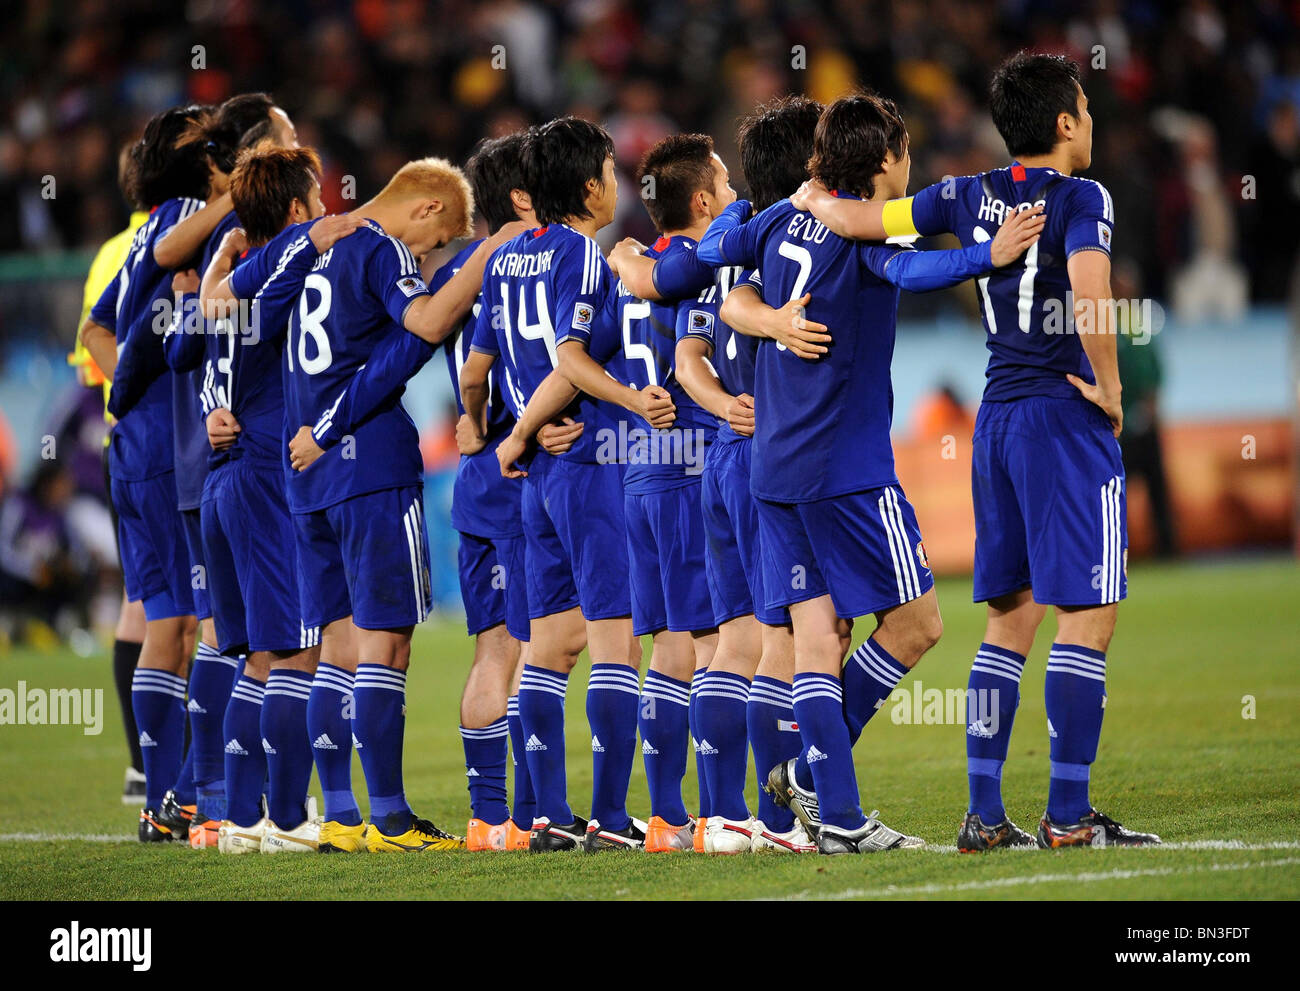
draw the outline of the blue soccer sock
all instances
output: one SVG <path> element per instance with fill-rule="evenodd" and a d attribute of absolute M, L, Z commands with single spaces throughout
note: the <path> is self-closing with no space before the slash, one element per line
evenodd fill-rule
<path fill-rule="evenodd" d="M 1001 778 L 1015 715 L 1019 702 L 1019 686 L 1025 660 L 1023 656 L 1007 648 L 982 643 L 975 657 L 968 681 L 966 721 L 967 729 L 966 744 L 970 802 L 969 812 L 976 813 L 986 825 L 996 825 L 1006 818 L 1001 791 Z"/>
<path fill-rule="evenodd" d="M 146 778 L 146 807 L 156 810 L 160 807 L 167 791 L 175 785 L 182 762 L 184 737 L 186 680 L 177 675 L 163 670 L 136 667 L 132 683 L 132 706 L 138 731 Z"/>
<path fill-rule="evenodd" d="M 313 682 L 313 673 L 289 669 L 276 669 L 269 672 L 260 722 L 262 745 L 266 755 L 269 785 L 268 792 L 268 815 L 280 829 L 293 829 L 305 821 L 307 792 L 312 770 L 312 748 L 307 729 L 307 708 Z"/>
<path fill-rule="evenodd" d="M 807 672 L 795 674 L 793 686 L 794 709 L 802 737 L 823 823 L 851 830 L 862 826 L 866 820 L 861 810 L 848 730 L 844 722 L 841 680 L 830 674 Z"/>
<path fill-rule="evenodd" d="M 242 827 L 252 826 L 262 818 L 261 798 L 266 777 L 266 758 L 260 739 L 260 724 L 265 688 L 265 684 L 245 674 L 240 675 L 233 688 L 223 723 L 224 749 L 224 771 L 227 795 L 227 819 Z"/>
<path fill-rule="evenodd" d="M 797 756 L 801 750 L 801 740 L 793 710 L 792 685 L 760 674 L 751 683 L 746 713 L 748 737 L 753 751 L 758 789 L 757 817 L 774 832 L 785 833 L 794 827 L 794 814 L 787 808 L 776 804 L 764 787 L 773 768 Z"/>
<path fill-rule="evenodd" d="M 198 813 L 209 819 L 219 821 L 226 818 L 223 723 L 226 709 L 240 665 L 239 659 L 221 654 L 213 647 L 199 643 L 191 674 L 188 713 L 191 730 L 191 748 L 194 754 L 194 775 Z"/>
<path fill-rule="evenodd" d="M 842 686 L 844 694 L 844 718 L 851 746 L 855 745 L 864 727 L 889 697 L 900 680 L 907 674 L 909 669 L 899 662 L 873 639 L 868 639 L 849 657 L 842 671 Z M 800 753 L 795 766 L 795 781 L 802 788 L 811 789 L 813 780 L 808 767 L 806 749 Z"/>
<path fill-rule="evenodd" d="M 348 826 L 359 826 L 361 819 L 351 782 L 352 756 L 352 737 L 351 710 L 354 704 L 353 697 L 354 675 L 345 669 L 325 663 L 318 663 L 306 711 L 307 729 L 317 773 L 322 788 L 325 820 Z"/>
<path fill-rule="evenodd" d="M 565 760 L 564 706 L 568 675 L 526 664 L 523 669 L 518 697 L 526 760 L 536 800 L 536 816 L 560 825 L 569 825 L 576 819 L 567 800 L 567 778 Z"/>
<path fill-rule="evenodd" d="M 851 745 L 855 745 L 867 723 L 880 709 L 909 670 L 873 639 L 868 638 L 850 655 L 843 669 L 844 717 L 849 733 Z"/>
<path fill-rule="evenodd" d="M 354 704 L 353 729 L 366 782 L 372 823 L 383 835 L 398 835 L 409 828 L 412 814 L 404 794 L 402 763 L 404 737 L 406 672 L 375 663 L 358 664 L 354 684 Z"/>
<path fill-rule="evenodd" d="M 195 752 L 190 731 L 188 717 L 182 719 L 183 739 L 183 761 L 172 788 L 173 798 L 181 806 L 195 805 L 197 800 L 197 792 L 194 772 Z M 188 710 L 188 701 L 183 699 L 183 709 Z M 187 684 L 186 695 L 190 695 L 192 688 Z M 191 666 L 191 682 L 193 673 L 193 666 Z"/>
<path fill-rule="evenodd" d="M 682 798 L 682 781 L 685 776 L 689 727 L 690 687 L 688 683 L 667 677 L 652 669 L 647 672 L 640 699 L 638 726 L 642 740 L 642 754 L 650 797 L 651 815 L 660 817 L 673 826 L 684 825 L 690 820 Z"/>
<path fill-rule="evenodd" d="M 472 817 L 492 825 L 502 825 L 510 817 L 506 799 L 506 759 L 509 731 L 507 718 L 503 716 L 484 728 L 460 728 L 465 758 Z"/>
<path fill-rule="evenodd" d="M 586 700 L 587 718 L 592 731 L 593 785 L 591 819 L 598 821 L 603 828 L 615 831 L 626 829 L 631 821 L 626 808 L 627 794 L 635 755 L 638 721 L 639 677 L 636 669 L 620 663 L 592 663 Z"/>
<path fill-rule="evenodd" d="M 698 791 L 698 819 L 705 820 L 712 814 L 712 805 L 700 743 L 700 736 L 698 728 L 698 695 L 699 689 L 707 672 L 707 667 L 694 670 L 689 688 L 688 733 L 695 759 Z"/>
<path fill-rule="evenodd" d="M 739 674 L 709 671 L 701 678 L 696 696 L 698 742 L 708 788 L 710 813 L 735 821 L 747 820 L 749 813 L 744 794 L 748 752 L 746 720 L 750 681 Z"/>
<path fill-rule="evenodd" d="M 1104 714 L 1106 653 L 1077 645 L 1054 643 L 1051 648 L 1046 672 L 1045 697 L 1050 743 L 1050 778 L 1047 813 L 1054 822 L 1064 824 L 1076 822 L 1091 811 L 1089 792 L 1090 766 L 1095 759 Z"/>
<path fill-rule="evenodd" d="M 536 811 L 536 800 L 529 774 L 522 723 L 519 713 L 519 701 L 517 693 L 507 699 L 507 719 L 509 730 L 512 762 L 514 767 L 514 779 L 511 808 L 511 818 L 517 829 L 530 830 Z"/>

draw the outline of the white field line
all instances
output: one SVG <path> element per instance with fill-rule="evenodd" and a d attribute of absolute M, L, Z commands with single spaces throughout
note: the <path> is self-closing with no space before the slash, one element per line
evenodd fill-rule
<path fill-rule="evenodd" d="M 900 887 L 890 886 L 873 889 L 849 889 L 836 892 L 806 891 L 774 900 L 838 900 L 883 898 L 920 895 L 937 895 L 967 891 L 981 891 L 1059 882 L 1090 883 L 1146 877 L 1186 875 L 1205 872 L 1236 871 L 1287 866 L 1300 864 L 1300 856 L 1272 860 L 1195 866 L 1143 869 L 1118 869 L 1100 872 L 1060 873 L 1020 877 L 990 879 L 947 884 L 929 884 Z"/>

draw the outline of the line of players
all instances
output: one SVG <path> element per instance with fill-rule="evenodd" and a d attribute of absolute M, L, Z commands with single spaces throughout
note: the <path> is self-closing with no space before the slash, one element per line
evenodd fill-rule
<path fill-rule="evenodd" d="M 208 185 L 231 190 L 201 207 L 189 187 L 162 198 L 122 271 L 82 330 L 88 348 L 114 368 L 113 491 L 132 596 L 144 598 L 149 629 L 133 695 L 149 780 L 140 838 L 164 838 L 181 829 L 224 850 L 433 850 L 463 843 L 412 813 L 402 790 L 401 760 L 411 631 L 430 606 L 418 444 L 400 400 L 405 381 L 443 344 L 462 405 L 453 524 L 461 533 L 460 578 L 476 656 L 460 705 L 475 849 L 862 852 L 921 844 L 861 810 L 850 750 L 869 719 L 942 628 L 916 520 L 892 470 L 889 370 L 898 295 L 977 279 L 992 357 L 976 452 L 977 600 L 990 602 L 990 627 L 972 668 L 971 688 L 1002 687 L 999 719 L 967 729 L 972 802 L 958 840 L 963 850 L 1035 843 L 1006 816 L 998 787 L 1025 657 L 1046 603 L 1058 606 L 1060 633 L 1047 669 L 1053 776 L 1038 845 L 1153 842 L 1092 810 L 1087 783 L 1104 703 L 1105 651 L 1124 586 L 1123 490 L 1113 338 L 1044 333 L 1038 302 L 1073 286 L 1104 299 L 1112 216 L 1104 189 L 1069 174 L 1087 165 L 1092 131 L 1076 70 L 1063 60 L 1021 56 L 999 70 L 993 114 L 1017 163 L 907 200 L 907 131 L 890 101 L 858 95 L 824 108 L 798 97 L 761 109 L 740 127 L 741 164 L 755 202 L 738 201 L 706 135 L 676 135 L 655 145 L 639 168 L 648 211 L 661 236 L 650 249 L 625 241 L 605 260 L 593 237 L 615 214 L 614 146 L 601 127 L 569 117 L 481 145 L 463 175 L 438 159 L 410 163 L 353 214 L 319 220 L 319 163 L 288 136 L 245 153 L 233 172 L 209 161 Z M 584 647 L 593 661 L 586 699 L 594 768 L 590 817 L 572 811 L 565 778 L 564 703 L 568 675 Z M 179 763 L 186 577 L 207 576 L 203 642 L 188 687 L 197 814 L 186 824 L 185 794 L 166 794 Z M 216 119 L 188 107 L 151 122 L 137 158 L 170 175 L 199 145 L 211 152 Z M 467 232 L 475 199 L 493 231 L 424 280 L 418 259 Z M 186 532 L 184 441 L 209 445 L 196 534 Z M 638 734 L 652 803 L 647 824 L 625 808 Z M 888 235 L 957 232 L 962 250 L 925 253 L 882 243 Z M 362 825 L 349 777 L 353 744 L 365 771 L 372 823 Z M 681 786 L 692 744 L 701 788 L 696 816 L 685 810 Z M 853 617 L 872 613 L 879 625 L 848 658 Z M 323 820 L 305 806 L 313 756 L 324 794 Z M 753 816 L 744 796 L 750 747 L 762 786 Z M 170 295 L 173 324 L 162 341 L 147 320 Z M 156 445 L 174 419 L 177 455 L 164 470 Z M 201 266 L 168 282 L 165 269 L 203 253 Z M 645 683 L 638 677 L 641 635 L 654 638 Z M 506 805 L 507 738 L 515 758 L 514 803 Z M 998 86 L 1019 100 L 999 120 Z M 269 125 L 288 121 L 262 97 Z M 1063 469 L 1044 478 L 1044 455 Z"/>

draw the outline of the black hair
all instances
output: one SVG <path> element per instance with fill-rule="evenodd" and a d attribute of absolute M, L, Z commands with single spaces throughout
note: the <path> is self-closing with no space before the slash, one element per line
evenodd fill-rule
<path fill-rule="evenodd" d="M 129 176 L 133 194 L 130 199 L 144 207 L 153 207 L 175 197 L 205 198 L 210 184 L 209 158 L 197 133 L 208 123 L 209 108 L 192 105 L 172 108 L 156 115 L 147 123 L 142 138 L 133 146 Z"/>
<path fill-rule="evenodd" d="M 874 177 L 880 173 L 888 151 L 901 158 L 909 142 L 905 124 L 893 101 L 870 92 L 839 98 L 823 111 L 816 128 L 813 154 L 808 164 L 810 174 L 831 190 L 841 190 L 870 198 L 875 192 Z"/>
<path fill-rule="evenodd" d="M 276 104 L 268 94 L 259 92 L 235 95 L 218 107 L 203 134 L 208 153 L 214 165 L 224 174 L 233 171 L 239 150 L 249 147 L 270 136 L 273 124 L 271 113 Z"/>
<path fill-rule="evenodd" d="M 513 189 L 527 190 L 522 161 L 523 147 L 528 137 L 529 131 L 520 131 L 499 137 L 482 139 L 466 163 L 465 171 L 473 189 L 475 201 L 487 222 L 491 233 L 495 233 L 506 224 L 519 219 L 510 196 Z"/>
<path fill-rule="evenodd" d="M 714 146 L 711 136 L 696 133 L 671 135 L 659 141 L 645 153 L 638 168 L 637 180 L 642 190 L 642 198 L 657 232 L 683 230 L 691 225 L 691 200 L 698 191 L 713 192 L 715 187 Z M 650 195 L 643 178 L 648 175 L 653 179 Z"/>
<path fill-rule="evenodd" d="M 823 105 L 802 95 L 791 95 L 769 102 L 741 122 L 738 132 L 741 165 L 754 209 L 758 211 L 793 194 L 808 177 L 807 163 L 812 153 L 814 133 Z"/>
<path fill-rule="evenodd" d="M 1078 63 L 1066 56 L 1020 52 L 1004 61 L 994 73 L 990 87 L 990 112 L 994 123 L 1012 157 L 1050 154 L 1057 143 L 1057 121 L 1061 112 L 1077 119 L 1080 84 L 1080 69 Z"/>
<path fill-rule="evenodd" d="M 538 220 L 543 224 L 558 223 L 570 218 L 588 218 L 592 215 L 585 205 L 586 183 L 593 179 L 603 184 L 604 161 L 614 154 L 613 140 L 601 126 L 572 116 L 567 116 L 550 121 L 529 134 L 525 142 L 523 156 L 525 182 Z"/>

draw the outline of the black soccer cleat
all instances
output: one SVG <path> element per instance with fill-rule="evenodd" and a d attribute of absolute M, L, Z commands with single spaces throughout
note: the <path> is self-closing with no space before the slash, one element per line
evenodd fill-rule
<path fill-rule="evenodd" d="M 818 800 L 815 792 L 804 789 L 798 785 L 795 779 L 794 769 L 796 757 L 775 766 L 770 770 L 764 789 L 773 799 L 778 806 L 789 808 L 803 825 L 810 838 L 815 840 L 821 825 Z"/>
<path fill-rule="evenodd" d="M 575 815 L 572 823 L 563 825 L 554 823 L 544 817 L 535 818 L 529 839 L 529 852 L 534 853 L 546 853 L 578 850 L 583 847 L 588 824 L 587 820 Z"/>
<path fill-rule="evenodd" d="M 196 806 L 185 806 L 176 801 L 174 790 L 168 790 L 161 805 L 157 811 L 157 819 L 159 823 L 169 829 L 177 840 L 184 842 L 188 839 L 189 830 L 196 812 Z"/>
<path fill-rule="evenodd" d="M 582 842 L 583 849 L 590 854 L 607 850 L 643 850 L 645 843 L 645 824 L 633 818 L 625 829 L 617 831 L 602 828 L 598 820 L 589 820 Z"/>
<path fill-rule="evenodd" d="M 141 843 L 149 843 L 170 842 L 175 838 L 171 829 L 161 821 L 158 811 L 153 809 L 145 808 L 140 811 L 138 830 L 138 838 Z"/>
<path fill-rule="evenodd" d="M 1110 846 L 1140 846 L 1159 845 L 1161 841 L 1158 835 L 1138 832 L 1127 829 L 1099 811 L 1093 809 L 1077 822 L 1068 824 L 1055 824 L 1045 812 L 1038 829 L 1037 843 L 1040 848 L 1051 849 L 1078 846 L 1105 847 Z"/>
<path fill-rule="evenodd" d="M 960 828 L 956 844 L 959 852 L 968 853 L 1015 847 L 1023 848 L 1036 846 L 1036 839 L 1007 818 L 994 825 L 985 825 L 978 813 L 968 813 Z"/>

